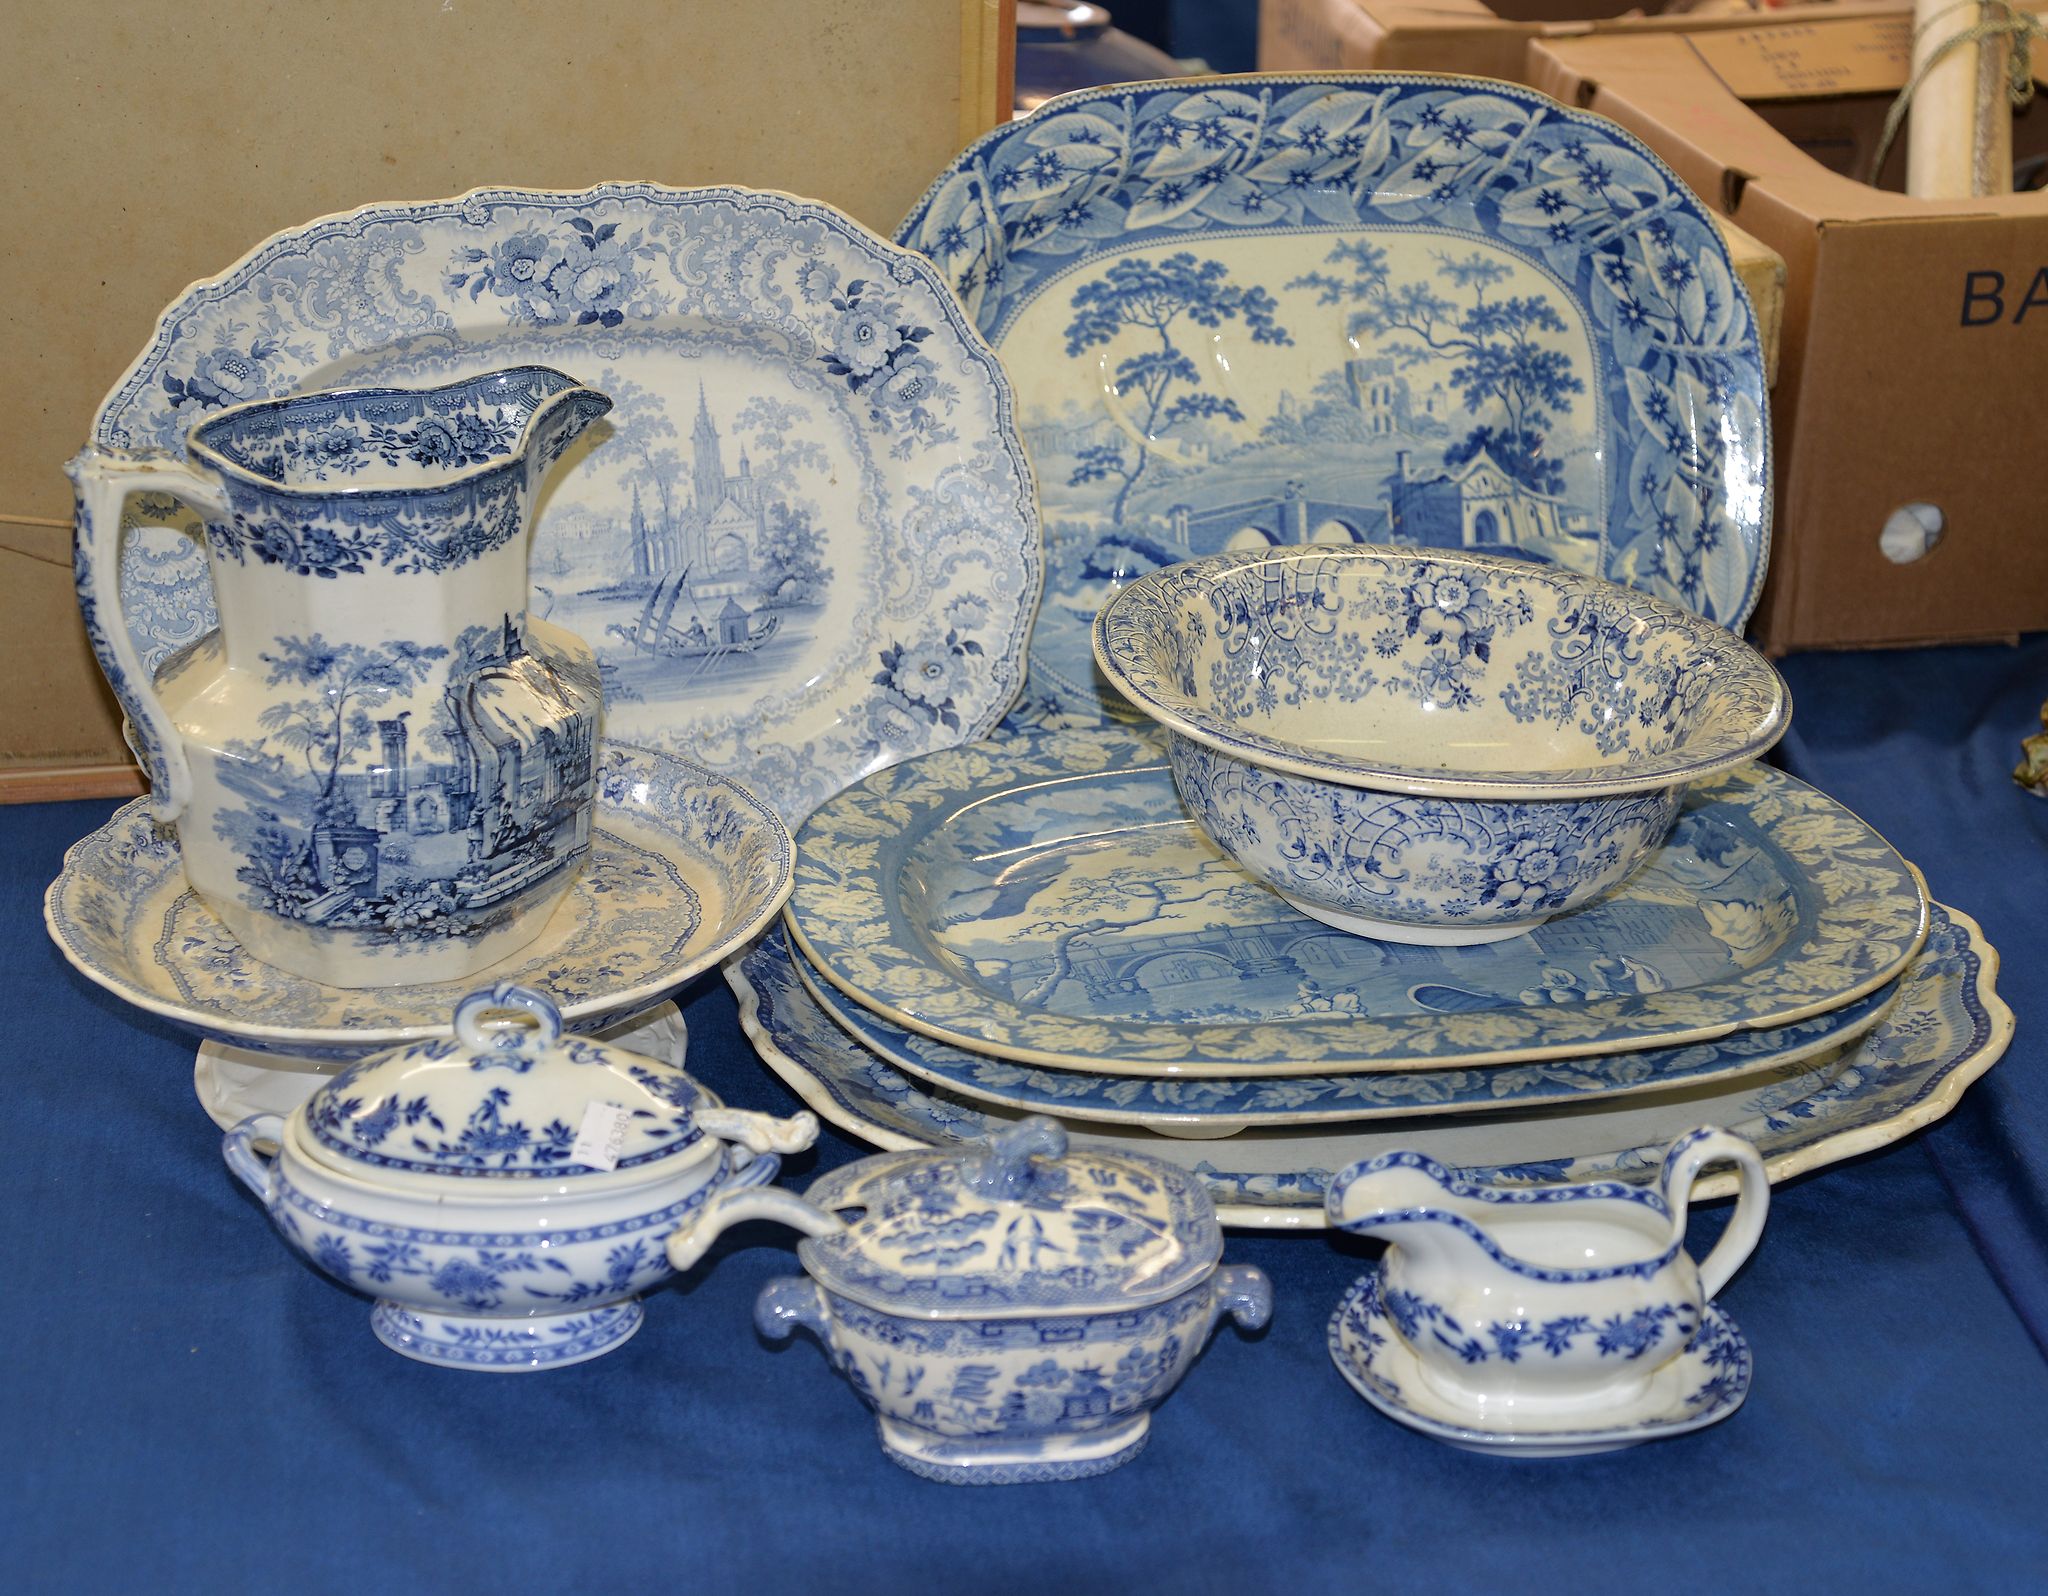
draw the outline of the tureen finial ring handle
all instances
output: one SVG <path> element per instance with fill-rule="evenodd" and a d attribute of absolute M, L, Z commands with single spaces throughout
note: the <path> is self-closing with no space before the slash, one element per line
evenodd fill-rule
<path fill-rule="evenodd" d="M 962 1183 L 990 1198 L 1020 1197 L 1030 1186 L 1034 1177 L 1032 1161 L 1037 1158 L 1056 1160 L 1065 1156 L 1068 1148 L 1067 1132 L 1059 1122 L 1047 1116 L 1033 1116 L 988 1140 L 986 1153 L 966 1160 Z"/>
<path fill-rule="evenodd" d="M 491 1054 L 512 1054 L 529 1057 L 553 1047 L 562 1034 L 563 1024 L 559 1008 L 544 993 L 510 982 L 472 992 L 459 1001 L 453 1014 L 453 1028 L 459 1041 L 472 1052 Z M 523 1012 L 535 1022 L 532 1027 L 517 1024 L 486 1026 L 484 1016 L 507 1011 Z"/>

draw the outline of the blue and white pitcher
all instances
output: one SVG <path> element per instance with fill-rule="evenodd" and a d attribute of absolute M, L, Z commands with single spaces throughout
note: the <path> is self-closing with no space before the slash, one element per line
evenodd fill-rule
<path fill-rule="evenodd" d="M 187 880 L 256 958 L 329 985 L 360 987 L 463 979 L 537 937 L 588 851 L 601 691 L 593 653 L 580 638 L 528 616 L 528 524 L 537 489 L 549 468 L 611 401 L 550 368 L 524 366 L 427 389 L 340 390 L 229 407 L 193 428 L 185 456 L 87 448 L 67 466 L 77 491 L 76 581 L 89 637 L 149 765 L 156 818 L 176 823 Z M 120 611 L 119 568 L 122 504 L 129 493 L 175 497 L 204 516 L 220 629 L 147 675 Z"/>

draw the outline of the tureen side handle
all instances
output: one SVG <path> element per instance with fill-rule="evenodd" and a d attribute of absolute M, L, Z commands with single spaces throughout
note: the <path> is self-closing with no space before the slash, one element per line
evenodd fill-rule
<path fill-rule="evenodd" d="M 151 812 L 160 824 L 175 821 L 190 803 L 192 787 L 180 733 L 155 690 L 153 676 L 136 648 L 121 603 L 119 581 L 123 506 L 130 493 L 154 492 L 183 501 L 213 524 L 231 519 L 227 494 L 217 481 L 176 456 L 164 452 L 87 447 L 65 465 L 75 489 L 74 575 L 90 641 L 99 663 L 124 712 L 137 729 L 149 767 Z"/>
<path fill-rule="evenodd" d="M 755 1328 L 763 1338 L 772 1341 L 785 1341 L 798 1327 L 807 1328 L 828 1350 L 832 1345 L 831 1328 L 823 1294 L 815 1282 L 804 1276 L 781 1276 L 768 1281 L 757 1296 L 754 1311 Z"/>
<path fill-rule="evenodd" d="M 257 1152 L 253 1144 L 259 1140 L 277 1144 L 283 1134 L 284 1120 L 279 1114 L 266 1112 L 248 1116 L 223 1135 L 222 1155 L 229 1168 L 267 1207 L 274 1193 L 275 1173 L 273 1161 Z"/>
<path fill-rule="evenodd" d="M 722 1186 L 668 1238 L 666 1249 L 671 1266 L 680 1273 L 695 1265 L 724 1230 L 744 1220 L 758 1218 L 786 1225 L 813 1237 L 837 1234 L 846 1227 L 837 1216 L 810 1203 L 793 1193 L 756 1182 L 773 1179 L 780 1163 L 777 1155 L 766 1153 L 742 1168 L 732 1181 Z M 764 1165 L 770 1166 L 764 1176 L 754 1174 Z"/>
<path fill-rule="evenodd" d="M 1671 1216 L 1671 1241 L 1681 1243 L 1685 1233 L 1690 1192 L 1702 1169 L 1711 1164 L 1732 1160 L 1739 1174 L 1737 1206 L 1715 1247 L 1696 1265 L 1704 1298 L 1712 1300 L 1748 1257 L 1760 1238 L 1770 1204 L 1770 1180 L 1763 1162 L 1752 1142 L 1716 1126 L 1703 1126 L 1684 1134 L 1670 1145 L 1663 1160 L 1660 1187 Z"/>
<path fill-rule="evenodd" d="M 1255 1265 L 1225 1265 L 1217 1269 L 1211 1277 L 1211 1310 L 1207 1329 L 1203 1338 L 1205 1342 L 1225 1313 L 1230 1315 L 1240 1329 L 1256 1332 L 1270 1321 L 1274 1294 L 1269 1278 Z"/>
<path fill-rule="evenodd" d="M 819 1130 L 817 1117 L 807 1109 L 785 1119 L 761 1112 L 718 1106 L 695 1110 L 694 1122 L 708 1134 L 743 1147 L 752 1154 L 792 1154 L 806 1150 L 814 1144 Z"/>

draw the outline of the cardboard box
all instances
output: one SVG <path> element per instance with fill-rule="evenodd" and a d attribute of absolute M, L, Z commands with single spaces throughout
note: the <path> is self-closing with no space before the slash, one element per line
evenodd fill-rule
<path fill-rule="evenodd" d="M 115 709 L 84 640 L 69 579 L 71 496 L 60 466 L 85 441 L 96 404 L 149 338 L 158 313 L 193 280 L 219 273 L 272 232 L 367 202 L 444 197 L 487 183 L 570 189 L 609 179 L 742 183 L 825 198 L 886 235 L 959 146 L 1008 116 L 1015 0 L 752 0 L 741 6 L 660 7 L 623 0 L 507 0 L 464 5 L 375 0 L 319 7 L 236 0 L 191 7 L 160 0 L 110 0 L 96 5 L 9 6 L 10 156 L 0 177 L 0 373 L 0 667 L 9 690 L 0 732 L 0 797 L 137 790 Z"/>
<path fill-rule="evenodd" d="M 1773 397 L 1775 521 L 1770 577 L 1753 628 L 1768 650 L 1996 639 L 2048 625 L 2048 537 L 2042 534 L 2041 478 L 2034 468 L 2035 396 L 2048 390 L 2048 197 L 2039 193 L 1945 201 L 1916 200 L 1850 176 L 1869 160 L 1888 105 L 1906 78 L 1910 18 L 1843 19 L 1709 36 L 1609 36 L 1539 40 L 1529 55 L 1539 89 L 1617 120 L 1643 138 L 1696 190 L 1785 258 L 1787 269 L 1781 372 Z M 1946 530 L 1920 557 L 1898 564 L 1880 548 L 1880 531 L 1907 505 L 1938 506 Z M 2048 111 L 2039 100 L 2014 123 L 2016 157 L 2048 153 Z M 1885 184 L 1901 181 L 1903 139 L 1886 165 Z"/>
<path fill-rule="evenodd" d="M 1761 13 L 1641 15 L 1642 0 L 1477 0 L 1261 0 L 1259 62 L 1263 71 L 1302 71 L 1337 68 L 1441 72 L 1482 76 L 1530 84 L 1529 47 L 1537 39 L 1756 28 L 1761 21 L 1803 21 L 1819 16 L 1909 13 L 1911 0 L 1802 0 Z"/>

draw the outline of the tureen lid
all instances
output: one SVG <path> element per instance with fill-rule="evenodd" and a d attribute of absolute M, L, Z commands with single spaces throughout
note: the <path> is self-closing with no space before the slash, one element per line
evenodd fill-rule
<path fill-rule="evenodd" d="M 721 1145 L 697 1121 L 698 1110 L 718 1107 L 717 1101 L 675 1065 L 586 1037 L 564 1034 L 558 1006 L 537 990 L 506 983 L 467 994 L 453 1010 L 452 1033 L 364 1059 L 333 1077 L 299 1110 L 299 1143 L 316 1160 L 355 1179 L 410 1184 L 422 1177 L 438 1181 L 626 1183 L 676 1171 Z"/>
<path fill-rule="evenodd" d="M 962 1153 L 908 1152 L 871 1157 L 826 1175 L 805 1193 L 811 1205 L 841 1213 L 845 1228 L 801 1242 L 799 1253 L 815 1280 L 834 1293 L 888 1312 L 923 1318 L 979 1317 L 1123 1310 L 1171 1298 L 1209 1275 L 1221 1255 L 1222 1235 L 1210 1198 L 1192 1173 L 1143 1155 L 1068 1148 L 1067 1132 L 1051 1118 L 1033 1117 Z"/>

